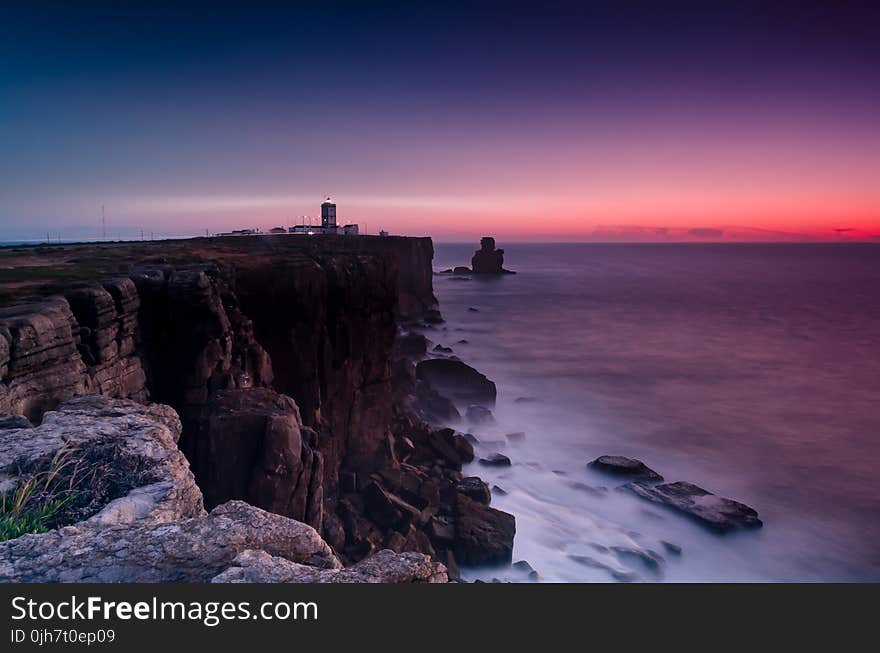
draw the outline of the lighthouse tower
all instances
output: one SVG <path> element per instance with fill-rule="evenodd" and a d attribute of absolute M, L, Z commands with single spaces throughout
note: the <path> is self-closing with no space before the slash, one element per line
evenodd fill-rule
<path fill-rule="evenodd" d="M 336 204 L 332 202 L 328 196 L 325 201 L 321 205 L 321 225 L 323 229 L 328 229 L 335 230 L 337 226 L 336 211 Z"/>

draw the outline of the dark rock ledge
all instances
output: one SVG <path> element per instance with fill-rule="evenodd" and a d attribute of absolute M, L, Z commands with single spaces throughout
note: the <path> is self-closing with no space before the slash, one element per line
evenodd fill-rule
<path fill-rule="evenodd" d="M 602 455 L 587 465 L 608 474 L 627 478 L 631 481 L 618 488 L 630 492 L 643 499 L 668 507 L 684 514 L 715 531 L 724 532 L 740 528 L 754 528 L 764 525 L 754 509 L 746 505 L 728 498 L 720 497 L 696 485 L 686 482 L 662 483 L 663 477 L 639 460 L 618 456 Z"/>
<path fill-rule="evenodd" d="M 741 528 L 752 528 L 761 527 L 763 523 L 754 509 L 742 503 L 716 495 L 691 483 L 679 482 L 656 485 L 651 485 L 641 482 L 633 482 L 622 487 L 640 497 L 679 511 L 712 529 L 723 532 Z"/>

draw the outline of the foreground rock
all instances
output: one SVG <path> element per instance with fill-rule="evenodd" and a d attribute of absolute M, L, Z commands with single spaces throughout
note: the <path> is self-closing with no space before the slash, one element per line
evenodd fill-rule
<path fill-rule="evenodd" d="M 446 582 L 446 568 L 424 555 L 386 552 L 338 575 L 343 563 L 316 529 L 304 523 L 236 500 L 223 503 L 206 515 L 201 495 L 186 460 L 176 445 L 180 432 L 180 420 L 170 407 L 87 395 L 70 401 L 45 414 L 41 425 L 0 430 L 0 476 L 6 493 L 62 456 L 71 463 L 67 469 L 83 469 L 83 479 L 73 473 L 76 509 L 47 533 L 25 535 L 0 543 L 0 582 L 205 582 L 248 578 L 258 582 Z M 284 461 L 291 445 L 290 414 L 271 403 L 280 401 L 282 409 L 289 408 L 283 400 L 263 392 L 252 396 L 271 401 L 245 412 L 242 424 L 261 424 L 259 448 L 275 462 Z M 262 478 L 258 472 L 266 466 L 251 471 L 255 479 Z M 409 519 L 422 514 L 412 507 Z M 89 498 L 85 504 L 79 500 L 80 494 Z M 416 547 L 418 535 L 410 528 Z M 232 442 L 241 444 L 235 432 Z M 273 441 L 272 434 L 286 436 Z"/>
<path fill-rule="evenodd" d="M 232 566 L 212 579 L 211 583 L 445 583 L 449 579 L 444 565 L 434 562 L 426 555 L 412 552 L 397 554 L 390 550 L 383 550 L 351 567 L 343 569 L 323 569 L 301 564 L 257 550 L 246 550 L 234 558 Z"/>
<path fill-rule="evenodd" d="M 163 523 L 204 514 L 203 499 L 186 459 L 177 447 L 181 426 L 177 414 L 167 406 L 141 404 L 126 400 L 111 400 L 95 394 L 71 399 L 56 410 L 45 413 L 41 426 L 0 430 L 0 473 L 4 491 L 11 491 L 31 473 L 49 467 L 53 458 L 64 456 L 77 463 L 64 468 L 71 471 L 71 482 L 76 490 L 76 500 L 65 508 L 68 522 L 85 520 L 86 525 L 107 525 L 126 524 L 138 520 Z"/>
<path fill-rule="evenodd" d="M 472 269 L 474 274 L 499 274 L 512 273 L 503 268 L 504 256 L 504 249 L 496 249 L 494 237 L 483 237 L 480 242 L 481 248 L 477 250 L 472 258 Z"/>
<path fill-rule="evenodd" d="M 752 528 L 762 526 L 762 522 L 754 509 L 742 503 L 715 495 L 691 483 L 681 482 L 653 485 L 642 482 L 633 482 L 622 487 L 640 497 L 656 503 L 668 506 L 682 512 L 714 530 L 727 531 L 739 528 Z"/>
<path fill-rule="evenodd" d="M 628 477 L 636 480 L 652 482 L 659 482 L 663 481 L 663 477 L 658 473 L 648 467 L 640 460 L 619 456 L 603 455 L 590 462 L 588 466 L 603 472 L 614 475 Z"/>
<path fill-rule="evenodd" d="M 419 362 L 416 368 L 417 378 L 428 383 L 431 388 L 452 399 L 479 405 L 494 405 L 497 394 L 496 384 L 472 367 L 459 360 L 437 358 Z"/>
<path fill-rule="evenodd" d="M 340 562 L 314 529 L 303 523 L 266 512 L 237 500 L 215 508 L 209 515 L 170 523 L 139 522 L 106 527 L 83 523 L 38 535 L 26 535 L 0 544 L 0 582 L 207 582 L 230 566 L 237 555 L 246 550 L 261 550 L 274 556 L 324 569 L 342 568 Z"/>

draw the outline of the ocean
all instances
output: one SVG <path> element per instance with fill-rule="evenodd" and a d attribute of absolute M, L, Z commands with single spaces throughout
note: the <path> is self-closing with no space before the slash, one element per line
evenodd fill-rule
<path fill-rule="evenodd" d="M 493 505 L 517 516 L 514 561 L 525 560 L 547 581 L 879 581 L 880 572 L 880 244 L 504 244 L 506 265 L 518 275 L 463 279 L 436 273 L 433 283 L 446 323 L 426 332 L 433 343 L 445 345 L 496 382 L 499 393 L 494 426 L 457 425 L 478 437 L 477 454 L 499 451 L 512 458 L 511 468 L 489 468 L 473 463 L 465 471 L 505 490 L 493 496 Z M 676 513 L 615 489 L 619 482 L 588 468 L 585 464 L 603 453 L 637 457 L 671 481 L 684 480 L 754 507 L 764 522 L 762 529 L 719 535 Z M 434 270 L 469 264 L 476 244 L 435 244 Z M 503 568 L 463 570 L 467 579 L 525 580 L 522 570 Z M 523 442 L 507 442 L 505 433 L 526 432 Z"/>

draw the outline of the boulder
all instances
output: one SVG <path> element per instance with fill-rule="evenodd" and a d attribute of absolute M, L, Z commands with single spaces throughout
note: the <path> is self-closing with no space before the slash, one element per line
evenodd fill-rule
<path fill-rule="evenodd" d="M 480 372 L 461 361 L 447 358 L 436 358 L 419 362 L 416 369 L 417 378 L 426 382 L 435 390 L 452 399 L 482 405 L 494 405 L 496 399 L 497 391 L 495 384 Z"/>
<path fill-rule="evenodd" d="M 478 462 L 483 466 L 502 467 L 508 467 L 512 465 L 510 458 L 500 453 L 494 453 L 484 458 L 480 458 Z"/>
<path fill-rule="evenodd" d="M 287 560 L 324 569 L 338 569 L 342 566 L 327 543 L 310 526 L 291 519 L 263 511 L 239 501 L 233 501 L 216 508 L 208 515 L 171 523 L 141 522 L 104 527 L 98 524 L 85 522 L 43 534 L 25 536 L 0 543 L 0 582 L 90 582 L 103 583 L 126 582 L 207 582 L 228 568 L 239 554 L 247 550 L 260 550 Z"/>
<path fill-rule="evenodd" d="M 460 564 L 472 566 L 510 563 L 512 559 L 513 543 L 515 532 L 515 519 L 512 515 L 490 507 L 459 493 L 456 498 L 455 507 L 456 522 L 453 549 L 456 559 Z"/>
<path fill-rule="evenodd" d="M 648 467 L 642 462 L 636 459 L 619 456 L 603 455 L 590 462 L 589 466 L 600 471 L 613 475 L 620 476 L 642 481 L 657 482 L 663 481 L 663 477 L 658 473 Z"/>
<path fill-rule="evenodd" d="M 521 431 L 519 432 L 507 433 L 505 436 L 509 442 L 514 443 L 519 443 L 525 441 L 526 437 L 526 433 Z"/>
<path fill-rule="evenodd" d="M 742 503 L 715 495 L 708 491 L 693 484 L 685 482 L 678 482 L 654 485 L 643 482 L 632 482 L 622 487 L 644 499 L 673 508 L 693 518 L 711 529 L 724 532 L 739 528 L 754 528 L 764 525 L 754 509 Z"/>
<path fill-rule="evenodd" d="M 45 413 L 40 426 L 0 430 L 0 476 L 7 491 L 27 481 L 29 476 L 51 468 L 53 460 L 67 461 L 57 476 L 65 486 L 77 488 L 53 525 L 58 526 L 79 522 L 89 528 L 98 525 L 123 525 L 138 521 L 162 523 L 204 514 L 203 501 L 186 459 L 177 447 L 181 431 L 180 419 L 170 407 L 158 404 L 146 405 L 127 400 L 113 400 L 95 395 L 87 395 L 67 401 L 55 410 Z"/>
<path fill-rule="evenodd" d="M 489 504 L 491 500 L 491 493 L 488 485 L 483 480 L 478 477 L 465 477 L 456 484 L 456 490 L 460 493 L 476 501 L 485 505 Z"/>

